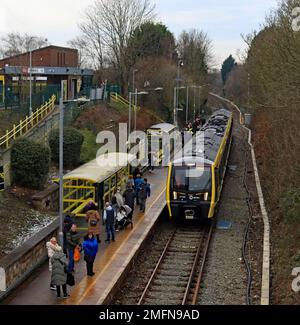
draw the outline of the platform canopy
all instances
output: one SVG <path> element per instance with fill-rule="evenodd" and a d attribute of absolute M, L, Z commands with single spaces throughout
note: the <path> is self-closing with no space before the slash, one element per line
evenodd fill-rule
<path fill-rule="evenodd" d="M 72 171 L 63 177 L 65 181 L 70 180 L 84 180 L 89 181 L 95 183 L 101 183 L 114 174 L 131 163 L 133 163 L 136 157 L 132 155 L 124 153 L 111 153 L 107 154 L 104 154 Z"/>

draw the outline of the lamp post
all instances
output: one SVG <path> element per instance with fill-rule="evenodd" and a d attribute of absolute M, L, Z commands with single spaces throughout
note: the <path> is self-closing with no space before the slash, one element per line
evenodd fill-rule
<path fill-rule="evenodd" d="M 178 122 L 177 117 L 177 113 L 179 101 L 179 88 L 180 90 L 179 84 L 181 80 L 180 75 L 180 68 L 183 67 L 183 61 L 180 59 L 178 59 L 177 66 L 177 74 L 176 85 L 174 89 L 174 110 L 173 115 L 174 113 L 174 125 L 176 125 L 177 127 Z"/>
<path fill-rule="evenodd" d="M 59 181 L 59 215 L 60 219 L 59 236 L 60 243 L 63 248 L 63 213 L 64 209 L 63 202 L 63 193 L 64 195 L 63 188 L 63 137 L 64 115 L 63 94 L 64 84 L 63 86 L 63 81 L 61 81 L 61 94 L 59 104 L 60 119 L 59 126 Z"/>
<path fill-rule="evenodd" d="M 178 112 L 179 108 L 178 110 L 179 100 L 179 90 L 181 89 L 185 89 L 188 87 L 182 86 L 180 87 L 174 87 L 174 109 L 173 113 L 174 117 L 174 125 L 178 126 Z"/>
<path fill-rule="evenodd" d="M 33 115 L 32 114 L 32 50 L 30 47 L 30 96 L 29 111 L 29 116 Z"/>
<path fill-rule="evenodd" d="M 64 194 L 63 185 L 63 158 L 64 154 L 63 150 L 64 134 L 64 98 L 63 100 L 64 85 L 62 80 L 61 82 L 61 93 L 59 103 L 59 220 L 60 218 L 59 227 L 59 241 L 61 246 L 63 247 L 63 216 L 64 212 L 63 199 Z M 77 102 L 80 100 L 76 99 L 74 100 L 65 101 L 66 102 Z"/>

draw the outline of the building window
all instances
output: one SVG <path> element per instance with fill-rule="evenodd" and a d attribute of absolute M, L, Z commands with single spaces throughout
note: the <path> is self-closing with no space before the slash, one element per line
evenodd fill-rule
<path fill-rule="evenodd" d="M 57 64 L 59 67 L 60 63 L 60 60 L 59 51 L 57 54 Z"/>

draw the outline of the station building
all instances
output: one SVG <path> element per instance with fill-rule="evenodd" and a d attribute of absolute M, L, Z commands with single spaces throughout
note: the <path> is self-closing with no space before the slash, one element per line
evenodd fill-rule
<path fill-rule="evenodd" d="M 36 94 L 44 92 L 48 89 L 52 94 L 60 90 L 62 81 L 64 85 L 64 99 L 69 100 L 74 99 L 83 89 L 91 86 L 94 73 L 94 71 L 89 69 L 81 69 L 79 66 L 78 52 L 76 49 L 54 46 L 48 46 L 43 48 L 38 49 L 31 52 L 32 57 L 31 61 L 32 63 L 30 72 L 30 52 L 25 53 L 0 60 L 0 105 L 4 105 L 8 102 L 20 102 L 24 99 L 28 98 L 29 93 L 30 73 L 31 71 L 32 89 L 32 93 Z"/>

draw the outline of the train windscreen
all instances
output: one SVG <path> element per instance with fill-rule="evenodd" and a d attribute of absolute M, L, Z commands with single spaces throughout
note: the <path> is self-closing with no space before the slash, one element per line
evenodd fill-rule
<path fill-rule="evenodd" d="M 173 182 L 173 191 L 196 192 L 211 192 L 211 171 L 209 167 L 205 168 L 189 167 L 174 167 Z"/>

